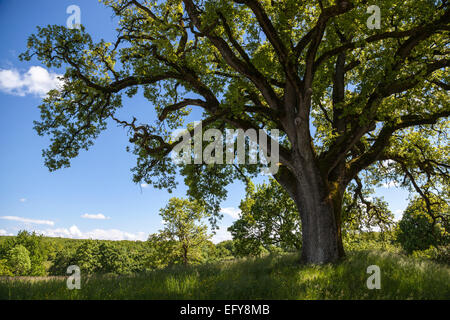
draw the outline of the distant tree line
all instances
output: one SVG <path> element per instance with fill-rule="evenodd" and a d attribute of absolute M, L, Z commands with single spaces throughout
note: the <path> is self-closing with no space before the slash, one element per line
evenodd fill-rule
<path fill-rule="evenodd" d="M 16 237 L 0 237 L 0 276 L 64 276 L 69 265 L 78 265 L 83 274 L 128 274 L 148 271 L 177 264 L 185 263 L 182 256 L 176 254 L 176 245 L 170 240 L 164 240 L 159 234 L 151 235 L 147 241 L 119 241 L 97 240 L 80 240 L 57 238 L 51 238 L 21 230 Z M 210 241 L 205 241 L 200 248 L 196 248 L 196 259 L 188 260 L 190 264 L 213 262 L 225 259 L 234 259 L 232 241 L 230 240 L 215 245 Z"/>
<path fill-rule="evenodd" d="M 205 208 L 198 202 L 185 199 L 172 198 L 165 208 L 161 209 L 160 213 L 164 223 L 164 228 L 157 233 L 149 236 L 147 241 L 117 241 L 95 240 L 81 240 L 44 237 L 33 232 L 21 231 L 14 237 L 0 237 L 0 276 L 30 276 L 65 275 L 69 265 L 78 265 L 84 274 L 128 274 L 146 271 L 178 264 L 196 264 L 217 261 L 223 259 L 229 259 L 234 257 L 233 247 L 228 241 L 216 245 L 210 241 L 210 237 L 207 233 L 207 228 L 203 221 L 206 216 Z"/>
<path fill-rule="evenodd" d="M 127 241 L 81 240 L 44 237 L 33 232 L 22 231 L 13 237 L 0 237 L 0 276 L 28 276 L 65 275 L 69 265 L 78 265 L 84 274 L 128 274 L 148 271 L 180 264 L 200 264 L 268 254 L 278 254 L 292 251 L 297 252 L 301 246 L 301 225 L 296 207 L 293 202 L 275 180 L 271 180 L 267 183 L 255 187 L 251 182 L 247 186 L 247 195 L 240 203 L 241 214 L 229 229 L 234 239 L 215 244 L 210 241 L 205 220 L 208 216 L 204 205 L 199 202 L 186 199 L 172 198 L 166 206 L 159 211 L 165 227 L 157 233 L 150 235 L 147 241 Z M 422 198 L 412 198 L 401 219 L 396 224 L 392 219 L 392 215 L 381 200 L 376 210 L 361 203 L 356 203 L 350 198 L 345 198 L 344 208 L 351 212 L 347 215 L 353 219 L 343 220 L 343 237 L 345 246 L 351 250 L 396 248 L 407 254 L 438 260 L 439 262 L 450 263 L 450 244 L 449 205 L 436 199 L 427 204 Z M 368 232 L 367 228 L 378 226 L 378 232 Z M 357 214 L 362 210 L 373 210 L 371 214 Z M 357 217 L 372 217 L 367 220 L 362 220 Z"/>

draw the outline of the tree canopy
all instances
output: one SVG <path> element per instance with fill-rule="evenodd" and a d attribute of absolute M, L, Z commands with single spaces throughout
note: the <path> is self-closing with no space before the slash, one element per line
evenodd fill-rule
<path fill-rule="evenodd" d="M 416 198 L 411 201 L 398 224 L 397 236 L 397 240 L 401 245 L 404 250 L 408 253 L 418 250 L 425 250 L 431 247 L 450 246 L 450 218 L 449 220 L 450 211 L 448 203 L 443 202 L 433 196 L 432 203 L 432 216 L 428 212 L 427 205 L 424 199 L 420 198 Z"/>
<path fill-rule="evenodd" d="M 241 201 L 240 207 L 241 211 L 239 219 L 235 221 L 229 229 L 235 241 L 234 245 L 237 252 L 242 255 L 246 255 L 250 254 L 257 255 L 260 253 L 260 247 L 268 248 L 275 246 L 288 250 L 301 249 L 301 226 L 300 217 L 294 202 L 287 193 L 275 180 L 271 179 L 269 183 L 255 186 L 250 182 L 247 188 L 247 193 L 245 199 Z"/>
<path fill-rule="evenodd" d="M 202 220 L 205 216 L 205 209 L 196 201 L 191 201 L 174 197 L 170 199 L 168 205 L 159 211 L 164 222 L 164 228 L 159 234 L 159 239 L 171 243 L 171 250 L 165 250 L 165 254 L 169 253 L 176 256 L 186 265 L 193 261 L 198 260 L 201 255 L 201 249 L 206 243 L 209 237 L 207 234 L 207 226 L 202 223 Z"/>

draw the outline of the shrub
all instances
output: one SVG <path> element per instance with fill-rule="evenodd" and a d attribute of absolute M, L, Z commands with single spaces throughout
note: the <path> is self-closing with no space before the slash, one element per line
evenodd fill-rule
<path fill-rule="evenodd" d="M 68 250 L 64 248 L 64 249 L 57 251 L 53 259 L 52 258 L 52 263 L 49 269 L 49 274 L 57 276 L 58 275 L 65 275 L 68 267 L 75 264 L 74 259 L 74 255 L 75 251 Z"/>
<path fill-rule="evenodd" d="M 405 251 L 409 254 L 413 253 L 415 251 L 426 250 L 431 247 L 435 247 L 443 245 L 445 246 L 449 244 L 449 237 L 448 222 L 446 218 L 448 218 L 448 213 L 446 213 L 445 208 L 439 207 L 433 208 L 440 218 L 431 216 L 427 210 L 423 199 L 414 199 L 409 205 L 405 211 L 402 218 L 398 224 L 397 240 Z"/>
<path fill-rule="evenodd" d="M 425 250 L 416 250 L 412 252 L 412 256 L 413 256 L 417 258 L 433 260 L 440 263 L 450 264 L 450 246 L 446 245 L 448 246 L 440 246 L 436 247 L 432 246 Z"/>
<path fill-rule="evenodd" d="M 13 274 L 10 269 L 8 265 L 8 261 L 5 259 L 1 259 L 0 262 L 0 276 L 13 276 Z"/>
<path fill-rule="evenodd" d="M 91 240 L 85 240 L 78 247 L 75 253 L 73 260 L 73 264 L 79 266 L 82 273 L 87 274 L 92 274 L 101 268 L 101 265 L 99 257 L 99 241 Z"/>
<path fill-rule="evenodd" d="M 132 263 L 131 259 L 124 248 L 116 247 L 109 243 L 103 242 L 99 247 L 99 267 L 96 272 L 102 273 L 125 274 L 132 273 Z"/>
<path fill-rule="evenodd" d="M 17 245 L 10 250 L 8 254 L 8 262 L 10 270 L 16 275 L 23 276 L 28 275 L 31 269 L 31 265 L 30 254 L 28 250 L 22 245 Z"/>
<path fill-rule="evenodd" d="M 38 236 L 35 232 L 31 233 L 27 231 L 20 231 L 16 237 L 12 237 L 7 239 L 2 245 L 0 249 L 0 259 L 3 258 L 9 260 L 9 253 L 11 249 L 19 245 L 25 248 L 28 252 L 28 256 L 30 260 L 30 268 L 27 272 L 28 275 L 33 276 L 44 276 L 46 273 L 45 265 L 44 264 L 49 254 L 50 248 L 49 244 L 43 241 L 43 236 Z"/>

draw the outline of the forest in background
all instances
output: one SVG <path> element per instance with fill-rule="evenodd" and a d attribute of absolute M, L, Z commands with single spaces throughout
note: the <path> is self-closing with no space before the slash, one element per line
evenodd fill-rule
<path fill-rule="evenodd" d="M 17 236 L 0 236 L 0 276 L 66 276 L 68 267 L 74 265 L 79 267 L 82 274 L 114 274 L 119 275 L 140 273 L 180 265 L 197 265 L 236 260 L 242 258 L 300 253 L 302 246 L 302 226 L 296 206 L 279 184 L 273 179 L 268 182 L 256 186 L 249 182 L 246 189 L 246 194 L 239 207 L 241 211 L 238 219 L 228 229 L 234 239 L 214 244 L 208 231 L 206 207 L 199 201 L 173 197 L 159 213 L 162 219 L 164 228 L 157 233 L 149 235 L 147 241 L 119 241 L 52 238 L 26 231 L 20 231 Z M 448 205 L 444 203 L 436 207 L 439 219 L 428 214 L 425 201 L 420 198 L 412 198 L 400 221 L 394 221 L 392 214 L 385 205 L 383 210 L 359 206 L 349 199 L 344 203 L 343 238 L 345 252 L 357 252 L 367 250 L 379 250 L 416 258 L 430 260 L 448 266 L 450 262 L 450 233 Z"/>

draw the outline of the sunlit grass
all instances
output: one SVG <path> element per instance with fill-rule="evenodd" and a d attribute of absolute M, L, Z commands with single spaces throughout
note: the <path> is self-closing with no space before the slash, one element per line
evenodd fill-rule
<path fill-rule="evenodd" d="M 82 280 L 82 290 L 68 290 L 64 279 L 52 279 L 41 281 L 11 280 L 0 280 L 0 299 L 233 299 L 237 300 L 242 299 L 450 299 L 450 267 L 393 253 L 378 251 L 358 251 L 349 253 L 345 261 L 336 265 L 313 266 L 300 266 L 297 255 L 272 256 L 196 266 L 178 266 L 131 276 L 95 276 Z M 378 265 L 381 270 L 381 289 L 369 290 L 365 284 L 370 275 L 366 273 L 368 265 Z"/>

